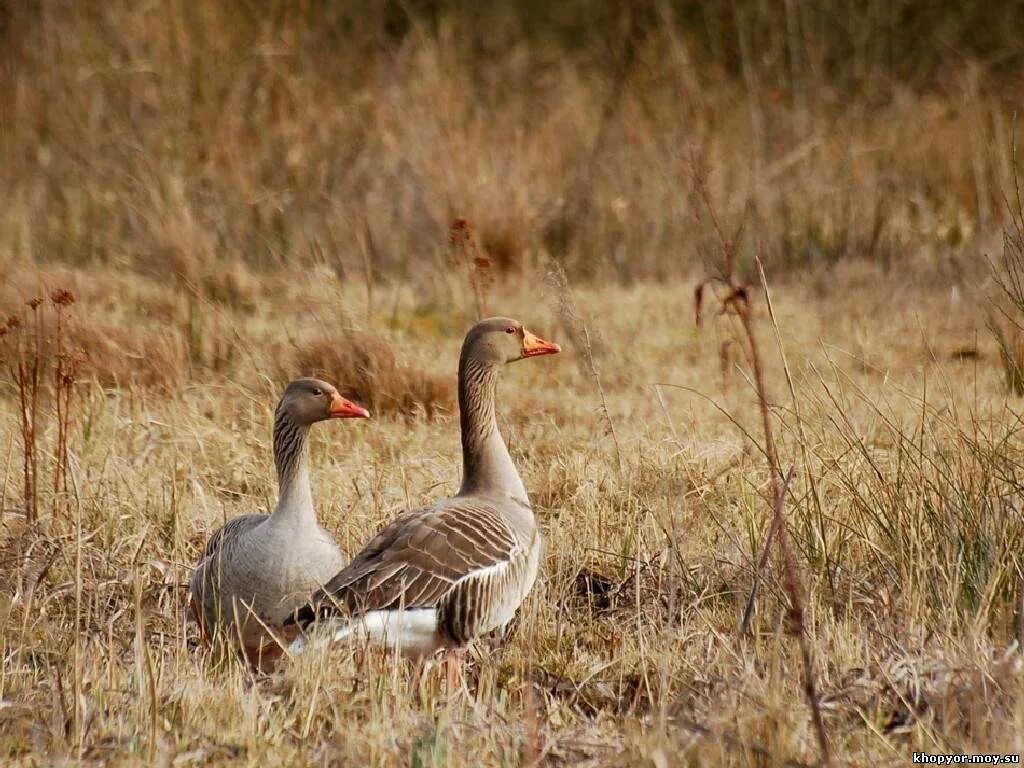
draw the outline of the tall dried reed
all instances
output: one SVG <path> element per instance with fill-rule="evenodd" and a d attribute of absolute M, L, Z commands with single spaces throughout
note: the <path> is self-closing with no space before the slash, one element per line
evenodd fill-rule
<path fill-rule="evenodd" d="M 17 394 L 22 458 L 23 502 L 25 515 L 30 524 L 38 521 L 40 505 L 40 455 L 52 455 L 53 502 L 60 505 L 60 495 L 67 493 L 68 449 L 72 397 L 81 361 L 80 352 L 68 345 L 66 308 L 74 303 L 74 295 L 64 288 L 52 292 L 50 306 L 41 298 L 36 297 L 24 302 L 25 311 L 9 316 L 0 328 L 0 341 L 9 377 Z M 48 395 L 53 403 L 53 419 L 56 429 L 52 454 L 44 451 L 40 443 L 45 431 L 47 420 L 42 410 L 43 400 Z"/>
<path fill-rule="evenodd" d="M 797 637 L 803 668 L 803 685 L 823 763 L 831 767 L 836 765 L 822 716 L 815 673 L 814 659 L 806 625 L 805 597 L 791 543 L 784 510 L 794 469 L 783 472 L 776 442 L 765 370 L 755 328 L 751 303 L 751 289 L 739 281 L 736 269 L 737 255 L 743 224 L 741 219 L 733 235 L 727 234 L 710 194 L 707 183 L 707 170 L 693 163 L 694 190 L 704 204 L 718 239 L 721 266 L 718 271 L 700 283 L 696 291 L 698 320 L 705 285 L 721 284 L 726 291 L 721 301 L 722 313 L 730 313 L 739 319 L 753 376 L 753 385 L 760 413 L 763 443 L 760 447 L 766 459 L 772 490 L 771 507 L 771 521 L 764 537 L 760 556 L 754 574 L 754 581 L 741 623 L 741 631 L 746 633 L 756 603 L 758 587 L 773 544 L 777 545 L 783 576 L 783 583 L 789 602 L 788 616 L 790 631 Z M 767 298 L 768 287 L 761 270 L 763 290 Z"/>

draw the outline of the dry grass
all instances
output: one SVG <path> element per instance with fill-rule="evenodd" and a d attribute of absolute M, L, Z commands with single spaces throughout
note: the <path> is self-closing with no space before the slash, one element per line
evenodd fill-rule
<path fill-rule="evenodd" d="M 770 271 L 865 256 L 880 263 L 914 263 L 960 275 L 995 231 L 1011 176 L 1006 150 L 1023 87 L 1019 77 L 989 78 L 986 67 L 958 60 L 922 86 L 885 78 L 843 92 L 812 69 L 785 82 L 758 71 L 759 60 L 739 79 L 664 20 L 652 20 L 627 61 L 600 69 L 558 52 L 512 47 L 479 59 L 473 38 L 443 23 L 434 35 L 421 31 L 390 47 L 336 42 L 373 18 L 344 20 L 278 2 L 269 20 L 246 3 L 213 2 L 200 9 L 147 6 L 120 0 L 95 7 L 67 2 L 59 11 L 11 11 L 0 81 L 0 265 L 38 261 L 89 264 L 186 280 L 204 296 L 249 306 L 257 300 L 244 269 L 326 263 L 348 282 L 398 276 L 449 300 L 444 241 L 453 217 L 467 217 L 498 268 L 515 271 L 558 255 L 571 277 L 661 278 L 700 267 L 699 252 L 711 231 L 687 193 L 692 155 L 716 170 L 709 182 L 728 219 L 746 208 L 753 223 L 739 255 L 746 269 L 757 245 Z"/>
<path fill-rule="evenodd" d="M 456 406 L 456 387 L 450 376 L 398 363 L 394 349 L 383 335 L 352 329 L 347 329 L 300 344 L 294 358 L 281 365 L 281 381 L 285 383 L 298 372 L 324 377 L 339 384 L 344 393 L 369 408 L 376 414 L 400 413 L 410 415 L 421 413 L 429 419 L 441 413 L 453 413 Z M 431 345 L 439 343 L 441 339 L 429 339 Z"/>
<path fill-rule="evenodd" d="M 1009 137 L 1023 84 L 1011 67 L 957 60 L 923 83 L 894 77 L 914 62 L 878 68 L 867 27 L 855 27 L 853 65 L 872 71 L 864 81 L 825 76 L 836 57 L 801 3 L 792 40 L 757 3 L 733 3 L 753 15 L 737 56 L 714 53 L 718 15 L 708 12 L 705 48 L 663 16 L 684 2 L 628 17 L 626 43 L 606 66 L 530 43 L 486 50 L 445 19 L 380 42 L 390 4 L 363 15 L 316 4 L 270 3 L 270 18 L 249 3 L 144 4 L 118 1 L 0 8 L 0 273 L 0 318 L 25 311 L 24 299 L 67 287 L 76 297 L 58 338 L 48 324 L 40 349 L 82 356 L 63 431 L 46 378 L 39 397 L 37 503 L 26 504 L 13 334 L 0 342 L 0 764 L 538 766 L 542 765 L 817 764 L 821 755 L 805 701 L 805 668 L 787 595 L 799 594 L 824 729 L 839 764 L 907 761 L 911 752 L 1021 752 L 1024 748 L 1021 644 L 1024 640 L 1024 449 L 1019 374 L 1024 315 L 1024 256 Z M 502 385 L 501 420 L 548 543 L 541 578 L 504 650 L 478 654 L 466 696 L 445 698 L 435 677 L 414 691 L 402 662 L 339 650 L 305 654 L 274 676 L 254 678 L 237 663 L 214 663 L 185 618 L 185 580 L 208 534 L 225 519 L 272 506 L 271 411 L 284 381 L 302 373 L 322 374 L 375 412 L 370 423 L 326 425 L 314 433 L 314 488 L 322 521 L 350 554 L 396 512 L 456 490 L 461 465 L 452 389 L 461 334 L 479 313 L 509 314 L 566 346 L 563 356 L 510 366 Z M 707 292 L 701 326 L 694 324 L 693 289 L 717 262 L 721 241 L 733 244 L 728 274 L 751 314 L 722 313 Z M 784 500 L 792 573 L 769 561 L 748 634 L 739 629 L 770 520 Z M 768 408 L 760 410 L 744 321 L 760 349 Z M 755 252 L 765 259 L 778 335 L 754 276 Z M 763 455 L 763 422 L 776 438 L 771 473 Z"/>
<path fill-rule="evenodd" d="M 239 353 L 236 368 L 167 392 L 80 384 L 71 441 L 71 511 L 52 513 L 44 459 L 41 532 L 5 538 L 5 563 L 17 562 L 4 607 L 3 750 L 8 759 L 132 763 L 293 763 L 456 765 L 553 764 L 673 764 L 681 753 L 710 762 L 817 760 L 778 572 L 769 567 L 750 638 L 737 631 L 769 512 L 770 487 L 762 459 L 737 425 L 757 424 L 757 404 L 740 366 L 721 378 L 718 346 L 736 332 L 731 315 L 713 318 L 698 332 L 680 286 L 576 288 L 573 301 L 600 335 L 606 418 L 589 369 L 567 357 L 515 365 L 502 385 L 503 422 L 549 542 L 543 576 L 503 654 L 482 656 L 473 666 L 471 696 L 448 702 L 436 682 L 410 692 L 408 671 L 388 660 L 311 653 L 272 678 L 251 679 L 239 665 L 213 665 L 185 623 L 183 583 L 204 538 L 221 519 L 270 505 L 274 492 L 268 441 L 274 391 Z M 820 290 L 790 286 L 773 296 L 802 411 L 808 471 L 793 478 L 789 527 L 806 590 L 805 627 L 814 650 L 825 723 L 840 761 L 858 763 L 905 757 L 913 750 L 1019 751 L 1019 701 L 1021 427 L 1019 403 L 1006 397 L 995 345 L 983 341 L 979 357 L 965 362 L 952 353 L 985 333 L 984 313 L 941 292 L 916 294 L 915 313 L 883 314 L 874 309 L 907 300 L 902 291 Z M 391 514 L 455 489 L 459 474 L 458 432 L 452 418 L 410 419 L 384 415 L 365 425 L 333 425 L 317 433 L 314 482 L 322 518 L 350 553 Z M 258 340 L 288 334 L 309 320 L 287 296 L 234 319 L 240 346 L 271 366 Z M 429 346 L 437 355 L 423 364 L 432 375 L 451 381 L 459 348 L 456 332 L 442 336 L 401 306 L 408 325 L 387 331 L 399 355 Z M 505 285 L 493 297 L 545 333 L 562 319 L 556 296 L 538 305 L 531 289 Z M 805 465 L 791 409 L 779 400 L 773 410 L 782 464 Z M 10 455 L 4 506 L 17 499 L 17 452 L 9 399 L 1 437 Z M 777 355 L 764 355 L 776 396 L 782 381 Z M 355 315 L 365 310 L 364 293 L 341 293 Z M 622 447 L 622 465 L 607 435 L 610 417 Z M 754 298 L 755 322 L 765 331 L 764 305 Z M 339 287 L 323 285 L 324 297 L 339 297 Z"/>

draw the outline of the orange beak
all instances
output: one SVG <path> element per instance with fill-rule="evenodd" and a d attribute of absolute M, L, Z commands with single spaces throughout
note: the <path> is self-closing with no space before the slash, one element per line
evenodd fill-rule
<path fill-rule="evenodd" d="M 369 418 L 370 414 L 366 409 L 348 400 L 337 393 L 334 393 L 329 410 L 329 418 L 333 419 L 356 418 Z"/>
<path fill-rule="evenodd" d="M 524 358 L 528 357 L 560 353 L 561 348 L 558 344 L 546 341 L 536 336 L 524 328 L 523 331 L 523 338 L 522 353 Z"/>

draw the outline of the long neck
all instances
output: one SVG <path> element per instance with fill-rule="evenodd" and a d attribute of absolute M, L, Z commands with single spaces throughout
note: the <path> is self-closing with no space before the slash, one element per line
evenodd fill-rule
<path fill-rule="evenodd" d="M 459 375 L 459 400 L 464 471 L 460 495 L 477 494 L 512 497 L 528 505 L 527 494 L 498 428 L 495 410 L 495 392 L 498 370 L 497 366 L 480 363 L 464 350 L 460 360 Z"/>
<path fill-rule="evenodd" d="M 309 448 L 308 443 L 309 426 L 297 424 L 283 408 L 279 407 L 275 417 L 273 439 L 275 464 L 277 469 L 279 488 L 279 499 L 272 516 L 276 521 L 302 525 L 317 525 L 313 505 L 308 465 Z"/>

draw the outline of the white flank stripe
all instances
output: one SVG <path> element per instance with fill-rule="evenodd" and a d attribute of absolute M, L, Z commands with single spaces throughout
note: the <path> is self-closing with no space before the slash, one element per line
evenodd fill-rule
<path fill-rule="evenodd" d="M 401 611 L 371 611 L 356 619 L 340 624 L 333 622 L 328 625 L 328 632 L 316 632 L 308 638 L 298 637 L 289 645 L 289 652 L 294 655 L 300 654 L 311 644 L 319 646 L 325 643 L 341 642 L 358 643 L 382 647 L 410 656 L 428 655 L 441 648 L 443 644 L 437 625 L 437 611 L 433 609 L 414 609 Z"/>

